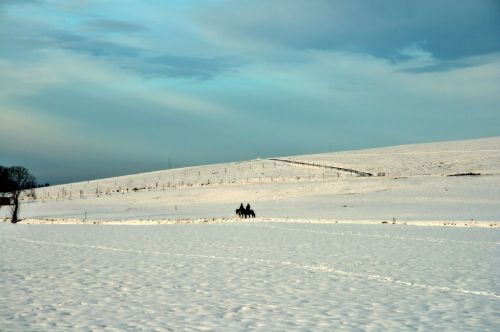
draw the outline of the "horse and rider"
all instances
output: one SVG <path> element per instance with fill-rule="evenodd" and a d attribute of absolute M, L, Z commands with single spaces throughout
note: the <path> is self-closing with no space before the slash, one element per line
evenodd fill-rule
<path fill-rule="evenodd" d="M 243 207 L 243 203 L 241 203 L 239 208 L 235 211 L 237 215 L 241 218 L 255 218 L 255 213 L 251 208 L 249 203 L 247 203 L 246 207 Z"/>

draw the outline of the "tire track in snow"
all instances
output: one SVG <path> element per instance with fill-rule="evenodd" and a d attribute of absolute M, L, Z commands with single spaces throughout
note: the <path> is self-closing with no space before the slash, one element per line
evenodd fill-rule
<path fill-rule="evenodd" d="M 481 244 L 490 245 L 500 245 L 500 242 L 479 242 L 460 240 L 453 240 L 437 238 L 427 237 L 420 238 L 416 237 L 411 237 L 397 236 L 378 234 L 365 234 L 361 233 L 339 232 L 331 232 L 314 230 L 310 230 L 298 228 L 288 227 L 283 227 L 272 225 L 253 224 L 250 226 L 254 227 L 273 228 L 271 229 L 285 230 L 304 233 L 304 232 L 309 233 L 323 234 L 334 235 L 346 236 L 365 237 L 371 237 L 387 239 L 408 240 L 429 242 L 436 243 L 445 243 L 468 244 L 477 245 Z"/>
<path fill-rule="evenodd" d="M 240 261 L 252 263 L 273 265 L 274 267 L 281 266 L 294 268 L 311 272 L 329 273 L 342 277 L 351 278 L 372 280 L 428 290 L 451 293 L 473 295 L 482 296 L 500 299 L 500 294 L 497 294 L 492 291 L 476 290 L 471 290 L 430 285 L 400 280 L 391 277 L 372 274 L 366 274 L 339 270 L 327 265 L 322 264 L 316 265 L 305 264 L 288 261 L 284 261 L 264 259 L 256 259 L 241 257 L 234 257 L 211 255 L 196 254 L 176 253 L 133 249 L 119 248 L 97 245 L 51 242 L 23 238 L 5 237 L 0 237 L 3 239 L 18 241 L 29 243 L 42 245 L 57 246 L 80 248 L 86 248 L 109 251 L 143 254 L 160 255 L 175 257 L 201 258 L 206 259 L 234 261 Z"/>

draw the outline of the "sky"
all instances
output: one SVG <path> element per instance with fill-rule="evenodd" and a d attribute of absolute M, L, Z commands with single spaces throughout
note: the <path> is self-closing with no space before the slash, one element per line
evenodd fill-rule
<path fill-rule="evenodd" d="M 118 0 L 103 1 L 83 0 L 0 0 L 0 166 L 23 165 L 43 183 L 56 184 L 194 165 L 404 144 L 500 136 L 500 0 L 426 0 L 412 1 L 390 0 Z"/>

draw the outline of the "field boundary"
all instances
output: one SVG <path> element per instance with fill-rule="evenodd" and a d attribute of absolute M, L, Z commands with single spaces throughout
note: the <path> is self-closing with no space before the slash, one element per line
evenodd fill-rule
<path fill-rule="evenodd" d="M 282 162 L 300 165 L 315 167 L 331 169 L 334 169 L 338 171 L 349 173 L 352 175 L 356 175 L 362 177 L 369 177 L 374 176 L 374 174 L 367 172 L 357 170 L 353 169 L 344 168 L 331 165 L 323 164 L 319 164 L 313 163 L 294 160 L 286 159 L 274 158 L 270 158 L 269 160 Z"/>

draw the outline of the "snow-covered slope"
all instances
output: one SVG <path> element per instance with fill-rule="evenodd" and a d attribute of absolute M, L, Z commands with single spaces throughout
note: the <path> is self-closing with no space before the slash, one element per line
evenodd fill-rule
<path fill-rule="evenodd" d="M 234 217 L 234 210 L 241 203 L 250 202 L 259 217 L 342 220 L 453 221 L 500 221 L 500 137 L 484 139 L 403 146 L 345 152 L 277 158 L 176 169 L 54 186 L 37 190 L 37 201 L 25 201 L 20 215 L 24 218 L 69 218 L 99 220 L 227 218 Z M 481 176 L 447 176 L 474 173 Z M 4 208 L 0 212 L 5 217 L 8 211 Z M 358 176 L 367 173 L 374 176 Z"/>
<path fill-rule="evenodd" d="M 23 224 L 0 224 L 0 331 L 65 330 L 80 331 L 97 330 L 124 331 L 153 330 L 304 331 L 414 330 L 485 331 L 498 330 L 500 306 L 499 234 L 500 216 L 500 138 L 398 147 L 339 153 L 289 157 L 171 170 L 43 188 L 37 191 L 38 199 L 22 205 Z M 260 218 L 256 223 L 234 219 L 234 210 L 242 202 L 250 202 Z M 402 223 L 454 224 L 460 221 L 479 228 L 410 227 Z M 197 217 L 226 223 L 159 225 L 148 224 L 182 219 L 184 223 L 197 222 Z M 68 222 L 67 217 L 84 225 L 33 225 L 28 223 L 51 221 L 46 218 L 55 218 L 56 223 Z M 458 173 L 482 174 L 474 176 L 446 176 Z M 392 225 L 365 225 L 384 221 Z"/>
<path fill-rule="evenodd" d="M 385 172 L 387 176 L 412 176 L 435 175 L 446 175 L 459 173 L 478 172 L 491 175 L 500 173 L 500 137 L 460 141 L 433 143 L 427 144 L 407 145 L 358 151 L 299 156 L 294 158 L 310 162 L 334 164 L 349 168 L 357 168 L 367 172 Z"/>

